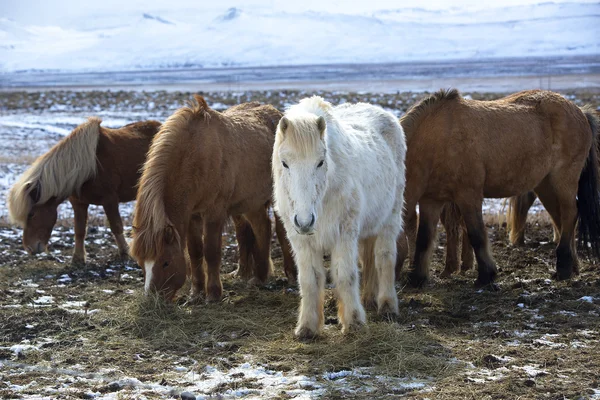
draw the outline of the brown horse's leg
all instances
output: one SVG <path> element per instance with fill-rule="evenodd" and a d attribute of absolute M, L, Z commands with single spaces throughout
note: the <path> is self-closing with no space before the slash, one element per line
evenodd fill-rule
<path fill-rule="evenodd" d="M 206 282 L 206 274 L 204 268 L 203 235 L 203 224 L 201 216 L 196 215 L 191 218 L 188 228 L 187 247 L 190 258 L 190 265 L 192 282 L 191 293 L 191 298 L 200 298 L 205 288 Z"/>
<path fill-rule="evenodd" d="M 236 237 L 238 244 L 238 253 L 239 257 L 238 262 L 238 269 L 234 274 L 235 276 L 244 280 L 249 280 L 253 276 L 254 262 L 252 254 L 252 250 L 255 245 L 255 236 L 250 224 L 243 215 L 232 216 L 235 227 Z"/>
<path fill-rule="evenodd" d="M 220 300 L 222 296 L 222 283 L 220 279 L 220 273 L 222 248 L 222 233 L 226 218 L 218 218 L 210 220 L 204 219 L 204 244 L 203 251 L 206 264 L 207 273 L 206 290 L 205 290 L 207 301 L 212 302 L 216 302 Z"/>
<path fill-rule="evenodd" d="M 509 235 L 509 239 L 512 244 L 516 246 L 520 246 L 524 245 L 525 239 L 525 232 L 527 216 L 529 210 L 535 201 L 536 197 L 535 192 L 528 192 L 518 196 L 514 196 L 509 199 L 509 211 L 508 215 L 510 231 Z"/>
<path fill-rule="evenodd" d="M 284 227 L 283 223 L 278 215 L 275 212 L 275 224 L 276 234 L 282 251 L 283 259 L 284 271 L 287 278 L 289 284 L 296 284 L 297 280 L 297 270 L 293 256 L 291 246 L 287 238 L 287 234 Z"/>
<path fill-rule="evenodd" d="M 440 218 L 446 232 L 446 253 L 445 268 L 441 275 L 442 278 L 448 278 L 454 273 L 458 271 L 460 261 L 458 251 L 460 235 L 462 228 L 460 215 L 458 210 L 453 203 L 447 203 L 443 206 Z"/>
<path fill-rule="evenodd" d="M 578 261 L 577 254 L 575 250 L 575 230 L 578 214 L 576 199 L 574 195 L 568 195 L 572 193 L 577 193 L 577 188 L 564 188 L 564 181 L 561 179 L 561 188 L 563 189 L 560 193 L 556 193 L 556 198 L 558 202 L 560 215 L 560 223 L 556 225 L 560 228 L 560 238 L 556 249 L 557 263 L 557 280 L 571 279 L 573 273 L 578 273 Z M 554 189 L 560 186 L 553 185 Z"/>
<path fill-rule="evenodd" d="M 410 259 L 413 255 L 415 247 L 417 231 L 417 223 L 416 204 L 409 206 L 407 201 L 404 216 L 404 231 L 399 236 L 397 240 L 397 256 L 395 270 L 395 279 L 399 280 L 404 263 L 407 258 Z"/>
<path fill-rule="evenodd" d="M 125 240 L 123 233 L 123 225 L 122 220 L 119 213 L 118 204 L 118 200 L 115 199 L 114 201 L 110 201 L 103 205 L 109 224 L 109 226 L 113 234 L 118 247 L 119 257 L 124 259 L 128 258 L 128 246 Z"/>
<path fill-rule="evenodd" d="M 255 237 L 255 244 L 253 247 L 252 252 L 255 264 L 254 278 L 250 281 L 259 281 L 253 283 L 265 283 L 272 271 L 272 262 L 270 256 L 270 246 L 272 235 L 271 221 L 268 214 L 268 207 L 263 207 L 258 210 L 253 211 L 245 214 L 245 216 L 251 224 Z"/>
<path fill-rule="evenodd" d="M 409 275 L 409 281 L 412 286 L 422 286 L 429 278 L 429 265 L 435 239 L 437 224 L 439 220 L 443 203 L 439 202 L 422 200 L 419 204 L 419 226 L 416 241 L 413 268 Z"/>
<path fill-rule="evenodd" d="M 560 239 L 556 250 L 557 260 L 557 279 L 560 280 L 570 279 L 573 273 L 579 273 L 577 255 L 574 242 L 577 216 L 577 208 L 575 198 L 570 199 L 562 199 L 560 203 L 561 217 L 561 230 Z"/>
<path fill-rule="evenodd" d="M 560 239 L 561 223 L 561 217 L 559 201 L 551 185 L 548 180 L 544 180 L 535 190 L 535 192 L 539 198 L 542 204 L 550 216 L 553 224 L 553 240 L 557 245 Z"/>
<path fill-rule="evenodd" d="M 86 260 L 86 254 L 84 241 L 86 236 L 88 216 L 88 209 L 89 205 L 81 203 L 77 199 L 70 198 L 70 199 L 74 212 L 75 247 L 72 260 L 72 264 L 76 265 L 85 264 Z"/>
<path fill-rule="evenodd" d="M 464 273 L 474 268 L 474 252 L 472 247 L 469 242 L 468 233 L 465 226 L 464 221 L 461 221 L 461 239 L 462 243 L 461 252 L 461 257 L 462 261 L 461 268 L 461 273 Z"/>
<path fill-rule="evenodd" d="M 482 216 L 482 198 L 471 202 L 465 201 L 457 202 L 466 225 L 467 230 L 470 243 L 474 250 L 478 265 L 478 277 L 475 283 L 478 286 L 486 286 L 494 283 L 497 273 L 497 269 L 493 259 L 486 229 Z"/>

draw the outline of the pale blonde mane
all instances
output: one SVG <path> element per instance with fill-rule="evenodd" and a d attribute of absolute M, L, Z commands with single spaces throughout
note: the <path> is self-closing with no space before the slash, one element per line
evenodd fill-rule
<path fill-rule="evenodd" d="M 96 152 L 100 133 L 100 127 L 101 119 L 91 116 L 88 121 L 75 128 L 69 135 L 54 146 L 45 154 L 39 157 L 23 174 L 10 190 L 8 196 L 9 217 L 11 221 L 24 226 L 26 222 L 28 214 L 34 205 L 44 203 L 54 197 L 65 199 L 75 192 L 79 191 L 82 185 L 96 174 L 97 170 Z M 30 194 L 35 189 L 39 197 L 35 203 Z"/>
<path fill-rule="evenodd" d="M 284 115 L 290 122 L 290 127 L 286 130 L 285 139 L 294 150 L 301 154 L 309 154 L 314 152 L 318 147 L 321 142 L 321 133 L 315 123 L 315 117 L 323 116 L 328 126 L 333 120 L 333 116 L 331 115 L 332 105 L 319 96 L 311 96 L 313 97 L 303 99 L 297 104 L 290 107 L 286 111 Z"/>
<path fill-rule="evenodd" d="M 195 102 L 174 112 L 162 125 L 160 130 L 154 138 L 150 147 L 145 164 L 142 169 L 133 221 L 134 235 L 130 250 L 132 256 L 139 259 L 154 259 L 162 248 L 165 229 L 172 229 L 173 225 L 166 212 L 164 199 L 167 177 L 170 173 L 174 151 L 182 141 L 181 133 L 187 132 L 191 120 L 198 117 L 206 121 L 210 119 L 209 108 L 202 96 L 195 96 Z M 179 234 L 174 231 L 177 240 L 179 241 Z"/>

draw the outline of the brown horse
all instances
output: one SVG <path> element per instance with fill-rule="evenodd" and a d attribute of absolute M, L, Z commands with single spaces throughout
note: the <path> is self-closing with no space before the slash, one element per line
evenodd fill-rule
<path fill-rule="evenodd" d="M 450 202 L 456 204 L 465 222 L 470 243 L 474 250 L 478 265 L 477 285 L 493 284 L 497 274 L 481 212 L 483 197 L 499 198 L 510 197 L 534 190 L 561 231 L 557 250 L 557 279 L 567 279 L 579 270 L 575 245 L 575 228 L 578 220 L 580 242 L 585 250 L 590 249 L 594 256 L 600 256 L 600 208 L 597 149 L 593 144 L 598 131 L 598 120 L 592 111 L 579 108 L 556 93 L 545 91 L 525 91 L 494 101 L 478 101 L 463 99 L 456 90 L 438 92 L 415 105 L 401 120 L 408 140 L 406 205 L 407 215 L 407 232 L 411 231 L 416 223 L 416 204 L 420 210 L 413 265 L 409 278 L 412 285 L 422 285 L 429 277 L 429 261 L 437 223 L 444 204 Z M 398 260 L 398 267 L 403 261 L 407 252 L 403 251 Z M 399 248 L 404 250 L 405 246 L 399 242 Z"/>
<path fill-rule="evenodd" d="M 85 263 L 86 255 L 84 245 L 87 227 L 88 209 L 90 204 L 103 206 L 121 256 L 126 256 L 129 251 L 123 233 L 123 226 L 117 203 L 135 200 L 137 181 L 140 175 L 139 170 L 143 163 L 152 138 L 159 131 L 160 123 L 156 121 L 149 121 L 133 123 L 118 129 L 101 128 L 99 118 L 92 117 L 77 127 L 65 138 L 58 143 L 49 151 L 37 159 L 12 187 L 8 196 L 8 206 L 11 220 L 23 226 L 23 244 L 28 253 L 35 254 L 45 250 L 57 217 L 57 207 L 68 198 L 73 207 L 75 223 L 75 248 L 72 260 L 74 264 Z"/>
<path fill-rule="evenodd" d="M 192 277 L 192 295 L 199 296 L 203 291 L 209 301 L 218 301 L 222 295 L 222 286 L 220 278 L 222 230 L 228 217 L 234 215 L 239 236 L 249 232 L 239 223 L 249 222 L 253 231 L 252 250 L 255 277 L 264 283 L 271 270 L 270 248 L 271 222 L 268 213 L 272 192 L 271 159 L 276 127 L 282 114 L 272 106 L 248 103 L 232 107 L 222 113 L 212 110 L 201 96 L 195 96 L 196 103 L 180 109 L 167 119 L 152 144 L 141 177 L 134 216 L 134 229 L 131 254 L 143 268 L 145 277 L 145 291 L 156 290 L 170 300 L 185 282 L 188 262 Z M 249 250 L 240 248 L 240 274 L 247 274 L 243 265 Z M 285 236 L 279 242 L 287 243 Z M 186 259 L 186 247 L 190 255 Z"/>

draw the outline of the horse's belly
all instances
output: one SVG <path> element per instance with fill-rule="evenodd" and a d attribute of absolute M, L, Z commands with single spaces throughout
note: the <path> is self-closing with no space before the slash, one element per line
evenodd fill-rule
<path fill-rule="evenodd" d="M 538 186 L 543 179 L 547 176 L 550 171 L 550 166 L 539 164 L 530 168 L 516 169 L 511 173 L 500 175 L 495 175 L 487 174 L 485 182 L 483 195 L 487 198 L 503 198 L 518 195 L 534 189 Z"/>

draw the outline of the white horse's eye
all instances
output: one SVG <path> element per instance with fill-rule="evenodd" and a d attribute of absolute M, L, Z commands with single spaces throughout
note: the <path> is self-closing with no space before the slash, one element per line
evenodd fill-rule
<path fill-rule="evenodd" d="M 290 167 L 283 161 L 282 160 L 282 164 L 284 168 L 288 169 Z"/>
<path fill-rule="evenodd" d="M 317 168 L 319 168 L 323 166 L 324 162 L 324 160 L 321 160 L 317 166 Z"/>

